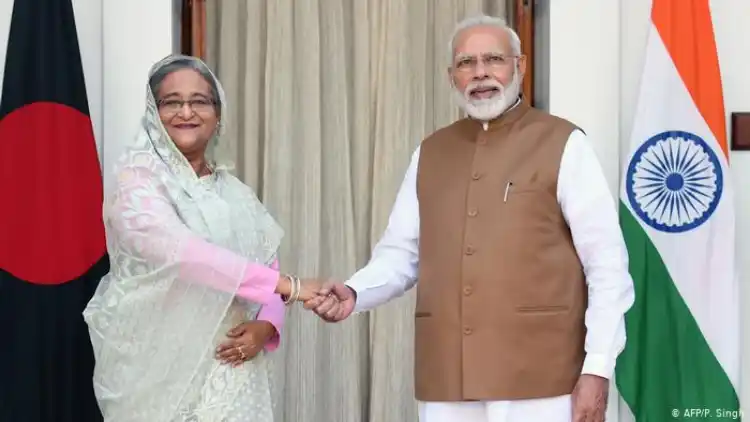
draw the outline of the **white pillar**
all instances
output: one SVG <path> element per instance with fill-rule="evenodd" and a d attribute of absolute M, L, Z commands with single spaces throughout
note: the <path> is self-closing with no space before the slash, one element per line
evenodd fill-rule
<path fill-rule="evenodd" d="M 142 115 L 144 111 L 147 80 L 147 73 L 152 64 L 169 54 L 174 52 L 177 45 L 177 17 L 174 1 L 135 0 L 121 1 L 111 1 L 107 0 L 102 2 L 103 56 L 103 84 L 104 88 L 103 105 L 103 168 L 105 192 L 109 192 L 113 181 L 112 168 L 126 145 L 133 141 Z"/>
<path fill-rule="evenodd" d="M 568 119 L 583 129 L 591 140 L 600 160 L 613 195 L 618 197 L 620 178 L 620 34 L 620 0 L 548 0 L 544 2 L 548 12 L 545 18 L 549 25 L 547 50 L 549 65 L 548 97 L 547 102 L 549 112 Z M 607 422 L 619 422 L 619 397 L 613 381 L 611 386 L 607 416 Z"/>
<path fill-rule="evenodd" d="M 555 1 L 547 0 L 549 11 L 549 112 L 564 117 L 581 127 L 590 137 L 603 166 L 613 194 L 617 195 L 619 183 L 619 97 L 620 57 L 619 52 L 620 38 L 620 0 L 575 0 Z"/>
<path fill-rule="evenodd" d="M 103 90 L 102 58 L 103 52 L 102 23 L 101 19 L 102 7 L 102 0 L 73 0 L 73 4 L 79 44 L 82 60 L 90 113 L 99 154 L 101 158 L 103 135 L 103 112 L 102 108 Z"/>

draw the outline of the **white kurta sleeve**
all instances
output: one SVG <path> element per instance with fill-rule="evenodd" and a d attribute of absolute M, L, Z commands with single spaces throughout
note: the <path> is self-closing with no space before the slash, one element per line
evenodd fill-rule
<path fill-rule="evenodd" d="M 357 292 L 357 301 L 355 312 L 367 311 L 402 295 L 416 284 L 418 272 L 419 212 L 416 183 L 420 149 L 417 148 L 412 157 L 393 207 L 386 230 L 374 249 L 370 260 L 367 265 L 353 275 L 346 283 Z"/>
<path fill-rule="evenodd" d="M 588 306 L 585 316 L 587 331 L 585 342 L 586 356 L 582 372 L 608 378 L 612 376 L 617 358 L 624 348 L 626 340 L 624 315 L 634 302 L 633 282 L 628 270 L 628 255 L 618 218 L 617 209 L 598 159 L 586 136 L 576 129 L 570 136 L 562 157 L 558 180 L 558 200 L 565 218 L 570 228 L 575 248 L 583 266 L 588 290 Z"/>

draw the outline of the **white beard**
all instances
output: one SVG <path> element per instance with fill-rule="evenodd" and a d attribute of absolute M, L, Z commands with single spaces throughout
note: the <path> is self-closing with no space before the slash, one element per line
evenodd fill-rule
<path fill-rule="evenodd" d="M 518 71 L 514 71 L 512 82 L 506 87 L 495 81 L 478 83 L 470 83 L 464 93 L 454 87 L 453 92 L 461 108 L 471 117 L 477 120 L 484 121 L 492 120 L 498 117 L 514 104 L 519 96 L 521 85 Z M 479 87 L 494 87 L 499 90 L 498 94 L 490 98 L 477 100 L 471 98 L 469 93 Z"/>

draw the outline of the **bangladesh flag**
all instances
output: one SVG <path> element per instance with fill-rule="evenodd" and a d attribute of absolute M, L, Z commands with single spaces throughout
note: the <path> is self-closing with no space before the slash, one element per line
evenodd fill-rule
<path fill-rule="evenodd" d="M 740 420 L 738 395 L 740 352 L 739 339 L 738 278 L 735 268 L 735 203 L 729 164 L 721 78 L 708 0 L 653 0 L 650 28 L 636 114 L 621 192 L 621 223 L 630 257 L 630 269 L 635 285 L 636 301 L 626 318 L 628 342 L 618 361 L 616 378 L 619 391 L 638 422 Z"/>
<path fill-rule="evenodd" d="M 82 312 L 101 278 L 109 269 L 102 218 L 102 179 L 89 110 L 71 0 L 16 0 L 14 4 L 0 102 L 0 334 L 0 422 L 85 422 L 101 420 L 92 387 L 93 354 Z"/>

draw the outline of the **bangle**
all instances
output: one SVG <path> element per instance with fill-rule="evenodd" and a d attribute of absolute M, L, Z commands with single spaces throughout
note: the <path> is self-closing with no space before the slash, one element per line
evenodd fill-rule
<path fill-rule="evenodd" d="M 282 296 L 285 305 L 289 305 L 294 302 L 299 298 L 300 290 L 300 283 L 299 279 L 289 274 L 283 276 L 290 281 L 290 294 L 287 296 Z"/>
<path fill-rule="evenodd" d="M 294 284 L 291 277 L 290 276 L 285 274 L 286 275 L 282 275 L 290 282 L 290 291 L 289 295 L 283 295 L 282 298 L 285 305 L 287 305 L 291 303 L 291 298 L 293 294 L 294 290 Z"/>
<path fill-rule="evenodd" d="M 296 302 L 299 298 L 301 291 L 301 282 L 299 278 L 295 276 L 291 276 L 291 281 L 292 279 L 294 288 L 291 296 L 290 299 L 291 302 Z"/>

